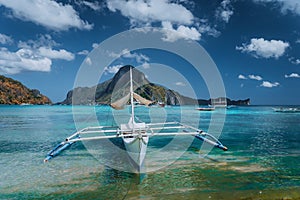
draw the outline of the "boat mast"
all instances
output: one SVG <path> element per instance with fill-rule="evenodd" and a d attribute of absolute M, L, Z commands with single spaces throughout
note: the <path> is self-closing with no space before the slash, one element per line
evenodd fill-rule
<path fill-rule="evenodd" d="M 132 72 L 132 68 L 130 65 L 130 87 L 131 103 L 131 113 L 132 125 L 133 130 L 134 128 L 134 110 L 133 95 L 133 81 Z"/>

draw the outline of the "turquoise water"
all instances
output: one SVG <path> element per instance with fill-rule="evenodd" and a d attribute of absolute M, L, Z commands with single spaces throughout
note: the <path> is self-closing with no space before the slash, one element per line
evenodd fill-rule
<path fill-rule="evenodd" d="M 46 154 L 57 144 L 76 130 L 76 126 L 83 127 L 99 123 L 103 125 L 115 125 L 110 108 L 106 106 L 98 106 L 92 109 L 96 112 L 97 120 L 93 119 L 90 113 L 91 107 L 79 106 L 72 112 L 72 106 L 0 106 L 0 199 L 284 199 L 300 199 L 300 113 L 275 113 L 271 107 L 256 106 L 246 107 L 235 107 L 226 111 L 226 119 L 220 140 L 230 149 L 226 152 L 214 148 L 207 156 L 203 156 L 200 147 L 202 143 L 195 140 L 183 154 L 173 163 L 157 171 L 151 172 L 141 176 L 116 170 L 104 165 L 107 160 L 96 159 L 86 148 L 82 143 L 76 143 L 71 148 L 47 163 L 43 163 Z M 182 120 L 182 111 L 190 116 L 190 120 L 200 119 L 200 128 L 207 130 L 211 121 L 211 112 L 196 112 L 194 107 L 167 107 L 161 110 L 141 108 L 135 110 L 142 121 L 161 120 Z M 170 143 L 171 138 L 153 138 L 149 143 L 148 149 L 149 155 Z M 153 163 L 147 163 L 148 168 L 163 164 L 167 158 L 182 150 L 177 146 L 167 155 L 163 154 L 160 161 Z M 127 111 L 120 114 L 120 120 L 127 120 L 128 115 Z M 117 145 L 121 146 L 123 142 L 115 141 Z M 73 112 L 76 116 L 76 124 L 74 123 Z"/>

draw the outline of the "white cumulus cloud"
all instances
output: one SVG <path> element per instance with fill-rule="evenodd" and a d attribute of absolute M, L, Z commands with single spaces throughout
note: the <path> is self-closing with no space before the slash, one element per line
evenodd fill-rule
<path fill-rule="evenodd" d="M 258 80 L 258 81 L 262 80 L 262 77 L 258 75 L 249 75 L 248 77 L 253 80 Z"/>
<path fill-rule="evenodd" d="M 300 75 L 297 73 L 292 73 L 288 75 L 286 73 L 285 78 L 300 78 Z"/>
<path fill-rule="evenodd" d="M 45 57 L 52 59 L 60 59 L 67 60 L 69 61 L 74 59 L 74 54 L 65 50 L 66 49 L 54 50 L 53 49 L 46 47 L 40 47 L 38 50 L 38 54 Z"/>
<path fill-rule="evenodd" d="M 150 67 L 150 63 L 149 65 L 150 58 L 142 53 L 132 52 L 131 51 L 127 49 L 124 49 L 120 52 L 113 52 L 107 51 L 107 55 L 115 59 L 131 59 L 135 61 L 138 64 L 145 69 L 151 68 Z M 115 66 L 108 68 L 105 70 L 109 73 L 114 73 L 116 72 L 114 71 L 119 69 L 121 65 L 115 65 Z"/>
<path fill-rule="evenodd" d="M 212 25 L 209 25 L 207 20 L 201 20 L 200 19 L 201 23 L 196 24 L 196 27 L 199 27 L 197 28 L 199 32 L 199 33 L 204 34 L 205 34 L 215 37 L 217 37 L 222 33 L 216 29 L 217 28 L 210 26 Z"/>
<path fill-rule="evenodd" d="M 238 74 L 238 79 L 241 79 L 246 80 L 248 78 L 241 74 L 239 76 Z"/>
<path fill-rule="evenodd" d="M 266 40 L 263 38 L 252 38 L 250 44 L 247 44 L 243 43 L 242 46 L 236 47 L 236 49 L 246 53 L 249 53 L 258 58 L 258 57 L 267 58 L 276 58 L 276 59 L 283 55 L 288 47 L 289 47 L 289 43 L 279 40 Z"/>
<path fill-rule="evenodd" d="M 233 11 L 231 10 L 224 10 L 220 12 L 220 16 L 223 20 L 224 21 L 227 23 L 228 23 L 230 18 L 233 14 Z"/>
<path fill-rule="evenodd" d="M 70 28 L 75 28 L 83 30 L 88 30 L 92 29 L 93 25 L 81 19 L 78 13 L 74 9 L 71 5 L 59 3 L 55 1 L 51 0 L 23 0 L 19 1 L 11 0 L 0 0 L 0 5 L 4 6 L 12 10 L 12 16 L 21 20 L 33 22 L 37 24 L 56 31 L 67 30 Z"/>
<path fill-rule="evenodd" d="M 11 37 L 4 34 L 1 34 L 0 32 L 0 44 L 9 44 L 13 43 L 13 39 Z"/>
<path fill-rule="evenodd" d="M 280 84 L 277 82 L 272 83 L 268 81 L 263 81 L 263 83 L 259 86 L 264 87 L 270 88 L 279 86 Z"/>
<path fill-rule="evenodd" d="M 87 1 L 83 0 L 85 1 L 76 2 L 80 5 L 84 5 L 95 11 L 97 11 L 101 10 L 101 6 L 100 6 L 99 2 L 93 2 Z"/>
<path fill-rule="evenodd" d="M 141 64 L 142 63 L 151 61 L 149 60 L 151 59 L 147 56 L 143 54 L 135 53 L 137 52 L 132 53 L 127 49 L 123 49 L 122 51 L 118 53 L 114 52 L 107 52 L 110 57 L 117 59 L 117 58 L 121 58 L 134 59 L 136 62 Z"/>
<path fill-rule="evenodd" d="M 223 0 L 221 3 L 221 4 L 216 11 L 216 17 L 227 23 L 229 22 L 230 17 L 234 14 L 233 10 L 231 6 L 231 1 L 229 0 Z"/>
<path fill-rule="evenodd" d="M 52 39 L 51 35 L 47 34 L 45 35 L 38 35 L 37 39 L 36 40 L 20 41 L 19 40 L 18 47 L 21 48 L 28 48 L 37 49 L 42 46 L 43 46 L 51 48 L 55 46 L 59 46 L 59 44 Z"/>
<path fill-rule="evenodd" d="M 148 1 L 142 0 L 107 0 L 107 6 L 109 10 L 113 12 L 120 11 L 122 15 L 129 18 L 132 24 L 141 23 L 147 24 L 155 22 L 168 21 L 176 23 L 185 24 L 192 24 L 194 17 L 192 13 L 187 9 L 183 5 L 171 2 L 167 0 L 146 0 Z"/>
<path fill-rule="evenodd" d="M 276 4 L 277 5 L 281 8 L 281 12 L 284 14 L 286 14 L 288 11 L 295 14 L 300 15 L 300 4 L 299 0 L 253 0 L 254 2 L 269 3 L 271 2 Z"/>
<path fill-rule="evenodd" d="M 114 74 L 118 72 L 119 70 L 123 65 L 115 65 L 113 66 L 105 67 L 104 69 L 104 73 L 105 73 L 108 74 L 106 73 Z"/>
<path fill-rule="evenodd" d="M 79 52 L 76 53 L 79 55 L 88 55 L 89 53 L 89 51 L 87 50 L 83 50 Z"/>
<path fill-rule="evenodd" d="M 14 74 L 19 73 L 23 71 L 38 71 L 47 72 L 51 71 L 52 61 L 54 59 L 65 60 L 69 61 L 74 59 L 74 54 L 64 49 L 56 49 L 58 50 L 53 49 L 53 46 L 59 46 L 56 42 L 52 40 L 51 36 L 47 35 L 41 35 L 36 41 L 30 40 L 26 42 L 20 41 L 18 45 L 18 50 L 12 51 L 6 48 L 0 48 L 0 73 L 7 74 Z"/>
<path fill-rule="evenodd" d="M 107 0 L 107 6 L 110 11 L 115 12 L 119 11 L 121 14 L 129 19 L 132 27 L 150 27 L 155 24 L 155 25 L 160 24 L 165 29 L 163 32 L 165 36 L 163 40 L 170 42 L 174 42 L 178 39 L 183 39 L 200 40 L 201 34 L 200 32 L 206 32 L 212 35 L 212 34 L 217 35 L 217 31 L 213 28 L 206 24 L 195 23 L 196 19 L 192 13 L 183 4 L 179 4 L 183 1 L 158 0 Z"/>
<path fill-rule="evenodd" d="M 93 43 L 92 46 L 92 48 L 96 48 L 100 45 L 97 43 Z"/>
<path fill-rule="evenodd" d="M 293 64 L 297 65 L 300 64 L 300 59 L 295 59 L 294 57 L 290 57 L 292 58 L 289 58 L 289 61 Z"/>
<path fill-rule="evenodd" d="M 15 52 L 11 52 L 9 51 L 5 48 L 1 48 L 0 51 L 0 73 L 5 74 L 14 74 L 18 73 L 22 71 L 35 71 L 50 72 L 52 63 L 51 59 L 44 57 L 39 56 L 35 54 L 32 50 L 26 49 L 19 49 L 19 50 Z"/>
<path fill-rule="evenodd" d="M 179 39 L 187 39 L 196 40 L 200 40 L 201 36 L 201 32 L 200 34 L 197 29 L 194 27 L 189 28 L 189 27 L 182 25 L 178 26 L 177 29 L 173 28 L 173 25 L 171 24 L 172 23 L 168 21 L 166 22 L 162 22 L 162 26 L 164 29 L 164 31 L 165 37 L 161 39 L 165 40 L 163 41 L 173 42 Z"/>
<path fill-rule="evenodd" d="M 144 62 L 141 66 L 145 69 L 149 69 L 150 68 L 150 64 L 148 62 Z"/>
<path fill-rule="evenodd" d="M 186 84 L 182 82 L 176 82 L 175 85 L 180 86 L 186 86 Z"/>

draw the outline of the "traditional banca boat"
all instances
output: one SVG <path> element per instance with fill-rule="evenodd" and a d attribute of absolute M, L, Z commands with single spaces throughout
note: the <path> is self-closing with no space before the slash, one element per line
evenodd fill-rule
<path fill-rule="evenodd" d="M 56 156 L 76 142 L 83 141 L 98 140 L 118 138 L 122 138 L 123 142 L 128 154 L 129 159 L 136 169 L 136 172 L 140 172 L 144 162 L 149 138 L 153 136 L 175 136 L 179 135 L 186 136 L 188 135 L 193 136 L 213 146 L 225 151 L 228 149 L 219 140 L 212 135 L 201 130 L 178 122 L 150 123 L 136 122 L 134 99 L 139 102 L 147 106 L 153 102 L 142 97 L 133 91 L 133 81 L 132 68 L 130 68 L 130 90 L 129 94 L 111 104 L 111 107 L 115 109 L 120 109 L 127 105 L 130 99 L 131 112 L 131 116 L 128 123 L 115 127 L 106 126 L 88 127 L 78 131 L 68 137 L 49 152 L 43 162 L 47 162 L 51 159 Z M 88 136 L 89 134 L 93 134 L 93 136 Z"/>

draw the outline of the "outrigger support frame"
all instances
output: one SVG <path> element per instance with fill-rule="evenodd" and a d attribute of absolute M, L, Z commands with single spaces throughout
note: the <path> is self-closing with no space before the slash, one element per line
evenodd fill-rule
<path fill-rule="evenodd" d="M 139 135 L 152 137 L 153 136 L 185 136 L 190 135 L 217 148 L 227 151 L 229 149 L 221 143 L 217 138 L 210 134 L 199 129 L 177 122 L 168 122 L 164 123 L 154 123 L 146 124 L 146 130 L 141 133 L 137 130 L 135 132 L 129 133 L 133 130 L 123 130 L 116 126 L 115 127 L 107 126 L 87 127 L 76 132 L 68 137 L 64 141 L 57 145 L 54 149 L 49 152 L 43 162 L 47 162 L 51 159 L 57 156 L 62 152 L 68 148 L 73 144 L 79 141 L 87 141 L 105 139 L 121 138 L 125 136 L 139 136 Z M 167 130 L 168 132 L 163 132 Z M 175 130 L 172 132 L 169 131 Z M 91 136 L 87 136 L 90 134 Z"/>

